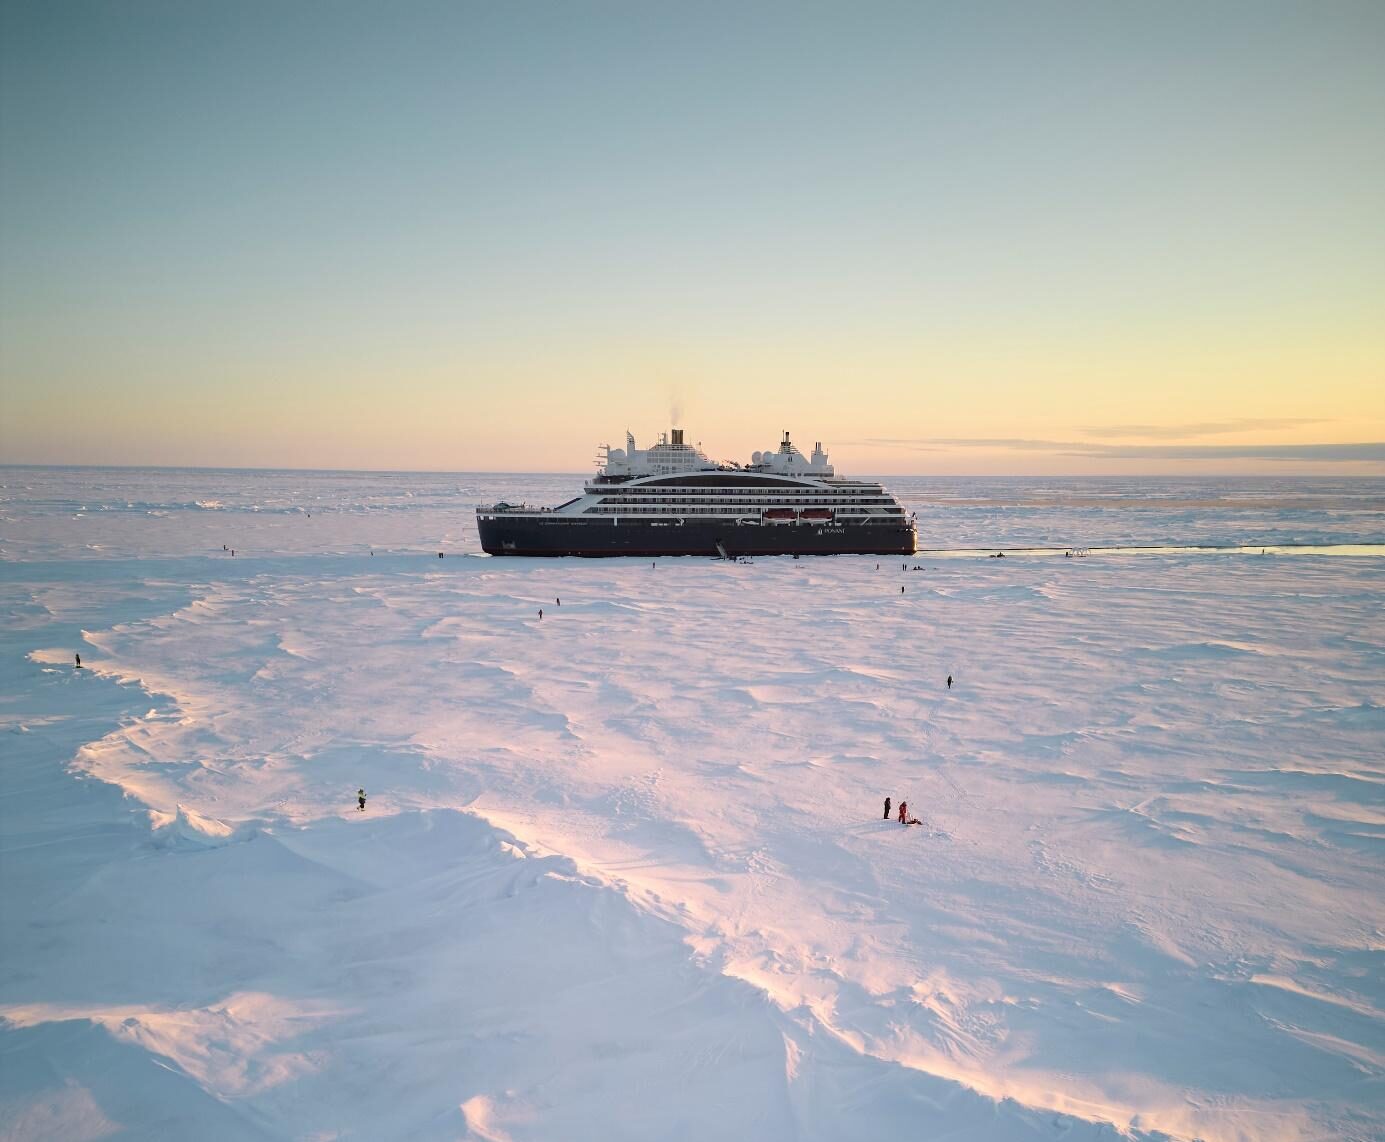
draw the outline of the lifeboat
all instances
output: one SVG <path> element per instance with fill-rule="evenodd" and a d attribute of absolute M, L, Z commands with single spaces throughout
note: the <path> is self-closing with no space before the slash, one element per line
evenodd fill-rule
<path fill-rule="evenodd" d="M 764 509 L 763 516 L 766 520 L 773 521 L 792 521 L 797 517 L 797 513 L 794 508 L 782 507 Z"/>
<path fill-rule="evenodd" d="M 833 519 L 833 513 L 831 509 L 825 508 L 808 508 L 801 511 L 800 516 L 804 521 L 827 521 Z"/>

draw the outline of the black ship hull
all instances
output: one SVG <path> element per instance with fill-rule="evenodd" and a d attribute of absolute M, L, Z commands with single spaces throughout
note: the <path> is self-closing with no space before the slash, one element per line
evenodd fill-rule
<path fill-rule="evenodd" d="M 480 518 L 478 524 L 481 546 L 491 555 L 604 557 L 690 555 L 731 556 L 864 554 L 875 555 L 914 554 L 916 546 L 914 528 L 902 521 L 850 525 L 804 521 L 754 524 L 701 520 L 599 519 L 554 515 L 543 518 L 528 516 Z"/>

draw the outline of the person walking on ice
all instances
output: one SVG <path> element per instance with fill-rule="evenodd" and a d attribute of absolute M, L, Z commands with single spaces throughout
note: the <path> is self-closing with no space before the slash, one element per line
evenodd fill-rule
<path fill-rule="evenodd" d="M 363 788 L 359 788 L 357 796 L 358 802 L 358 811 L 363 812 L 365 811 L 366 803 L 366 795 Z"/>
<path fill-rule="evenodd" d="M 908 823 L 907 810 L 907 802 L 902 800 L 899 805 L 898 814 L 898 822 L 903 825 Z"/>
<path fill-rule="evenodd" d="M 953 677 L 949 674 L 946 680 L 946 685 L 949 690 L 953 687 Z"/>
<path fill-rule="evenodd" d="M 887 796 L 884 801 L 884 808 L 883 819 L 888 820 L 890 816 L 891 806 L 891 798 Z"/>
<path fill-rule="evenodd" d="M 543 612 L 542 608 L 539 608 L 538 613 L 538 619 L 541 621 L 543 617 Z"/>

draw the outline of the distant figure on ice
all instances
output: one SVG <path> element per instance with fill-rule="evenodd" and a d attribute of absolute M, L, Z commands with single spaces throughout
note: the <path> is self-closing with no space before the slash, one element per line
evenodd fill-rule
<path fill-rule="evenodd" d="M 359 788 L 357 796 L 358 802 L 358 811 L 364 812 L 366 805 L 366 795 L 363 788 Z"/>
<path fill-rule="evenodd" d="M 947 688 L 950 690 L 953 685 L 953 677 L 949 674 L 946 681 Z"/>
<path fill-rule="evenodd" d="M 75 669 L 81 669 L 82 665 L 79 652 L 75 656 Z"/>
<path fill-rule="evenodd" d="M 900 593 L 903 594 L 905 593 L 905 589 L 903 585 L 901 585 L 900 589 Z"/>
<path fill-rule="evenodd" d="M 444 558 L 444 553 L 440 551 L 439 553 L 438 551 L 438 556 L 439 560 Z"/>
<path fill-rule="evenodd" d="M 555 597 L 555 605 L 561 607 L 561 601 L 560 597 Z"/>
<path fill-rule="evenodd" d="M 898 814 L 898 822 L 903 825 L 908 824 L 907 809 L 907 801 L 901 801 L 899 805 Z"/>
<path fill-rule="evenodd" d="M 543 612 L 542 608 L 539 608 L 538 613 L 538 617 L 541 622 L 543 616 Z"/>
<path fill-rule="evenodd" d="M 884 810 L 883 819 L 888 820 L 890 816 L 891 806 L 891 798 L 887 796 L 884 801 Z"/>

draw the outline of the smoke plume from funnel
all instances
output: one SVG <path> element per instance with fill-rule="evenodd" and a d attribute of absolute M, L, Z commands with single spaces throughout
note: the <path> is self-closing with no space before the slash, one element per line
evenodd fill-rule
<path fill-rule="evenodd" d="M 671 397 L 670 414 L 670 427 L 678 427 L 682 425 L 683 411 L 683 403 L 681 399 L 676 393 Z"/>

